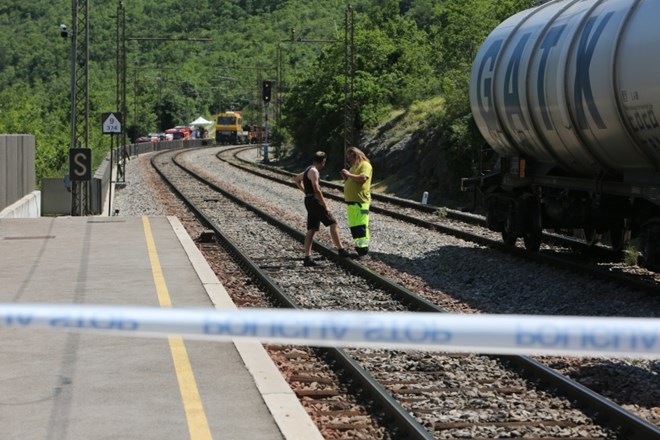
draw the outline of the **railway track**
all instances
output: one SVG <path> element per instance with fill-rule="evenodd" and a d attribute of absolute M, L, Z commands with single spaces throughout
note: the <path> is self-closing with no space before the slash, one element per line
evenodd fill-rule
<path fill-rule="evenodd" d="M 362 399 L 379 402 L 376 406 L 389 415 L 387 419 L 372 414 L 368 416 L 352 409 L 325 409 L 319 419 L 350 417 L 351 423 L 325 423 L 343 432 L 364 425 L 362 434 L 371 438 L 378 432 L 377 438 L 396 438 L 403 432 L 418 438 L 445 438 L 469 434 L 488 438 L 497 435 L 530 435 L 540 438 L 584 435 L 588 438 L 605 438 L 616 433 L 657 434 L 657 429 L 593 393 L 530 359 L 517 357 L 491 357 L 471 355 L 359 350 L 350 350 L 351 357 L 342 352 L 342 372 L 352 365 L 372 374 L 350 377 L 346 383 L 360 383 Z M 179 190 L 202 215 L 204 224 L 217 226 L 216 236 L 222 237 L 229 224 L 239 226 L 234 237 L 223 242 L 240 241 L 240 245 L 230 250 L 246 269 L 251 266 L 260 285 L 266 286 L 286 304 L 305 308 L 383 310 L 415 310 L 440 311 L 432 302 L 405 289 L 352 261 L 339 259 L 332 250 L 321 245 L 317 249 L 325 256 L 323 270 L 301 278 L 299 260 L 302 234 L 300 225 L 282 227 L 286 232 L 274 232 L 276 220 L 259 211 L 248 211 L 248 201 L 240 208 L 235 207 L 234 193 L 245 192 L 229 187 L 230 193 L 219 194 L 217 184 L 210 193 L 198 175 L 193 185 L 189 174 L 176 169 L 165 159 L 167 153 L 152 160 Z M 317 391 L 324 382 L 317 372 L 294 375 L 298 383 L 315 383 L 317 389 L 312 393 L 327 401 L 328 394 Z M 595 410 L 615 421 L 610 427 L 593 421 L 589 413 Z M 372 420 L 374 424 L 359 423 L 364 419 Z M 570 403 L 571 398 L 581 402 L 574 406 Z M 396 420 L 390 425 L 380 420 Z M 373 382 L 373 390 L 364 391 Z M 457 407 L 447 409 L 447 402 Z M 577 410 L 582 405 L 588 412 Z M 244 250 L 249 256 L 240 258 Z M 310 398 L 304 392 L 300 398 Z M 217 175 L 216 184 L 223 178 Z"/>
<path fill-rule="evenodd" d="M 543 233 L 544 245 L 540 252 L 530 252 L 521 247 L 511 246 L 502 242 L 500 234 L 487 229 L 485 218 L 474 214 L 432 206 L 382 194 L 374 193 L 371 210 L 416 225 L 506 252 L 521 258 L 568 269 L 589 273 L 594 276 L 633 287 L 655 295 L 660 295 L 660 275 L 638 267 L 631 267 L 621 262 L 621 253 L 604 246 L 593 245 L 577 238 L 553 233 Z M 235 147 L 220 151 L 216 156 L 221 160 L 242 170 L 284 185 L 291 185 L 291 173 L 269 165 L 260 164 L 245 158 L 246 152 L 250 152 L 254 147 Z M 324 197 L 343 202 L 343 186 L 335 183 L 323 181 Z"/>

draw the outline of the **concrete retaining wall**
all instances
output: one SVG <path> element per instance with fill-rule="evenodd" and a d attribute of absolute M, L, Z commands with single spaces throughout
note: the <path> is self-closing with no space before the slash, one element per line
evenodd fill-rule
<path fill-rule="evenodd" d="M 34 135 L 24 134 L 9 134 L 7 135 L 0 135 L 0 211 L 1 211 L 33 192 L 36 188 L 36 181 L 35 158 L 36 152 Z"/>
<path fill-rule="evenodd" d="M 69 215 L 71 208 L 71 189 L 66 187 L 64 178 L 42 178 L 41 191 L 35 191 L 35 143 L 33 135 L 0 135 L 0 217 L 24 218 L 29 217 Z M 112 170 L 116 168 L 119 155 L 124 149 L 120 147 L 113 152 L 113 160 L 111 165 L 109 154 L 97 169 L 88 186 L 89 207 L 91 215 L 101 215 L 107 205 L 107 199 L 112 178 Z M 146 153 L 181 148 L 192 148 L 215 144 L 212 139 L 197 140 L 180 140 L 126 145 L 125 150 L 129 158 Z"/>
<path fill-rule="evenodd" d="M 33 192 L 23 197 L 0 211 L 0 218 L 37 218 L 41 216 L 41 191 L 33 191 Z"/>

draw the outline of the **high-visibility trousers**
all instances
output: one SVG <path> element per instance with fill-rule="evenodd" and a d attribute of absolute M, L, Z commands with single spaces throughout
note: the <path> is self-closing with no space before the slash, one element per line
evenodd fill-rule
<path fill-rule="evenodd" d="M 356 250 L 368 251 L 370 237 L 369 228 L 369 209 L 370 205 L 367 203 L 363 203 L 349 202 L 347 209 L 348 222 L 355 246 Z"/>

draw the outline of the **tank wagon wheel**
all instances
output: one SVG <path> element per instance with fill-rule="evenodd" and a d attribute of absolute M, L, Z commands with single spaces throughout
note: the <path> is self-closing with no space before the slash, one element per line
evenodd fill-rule
<path fill-rule="evenodd" d="M 630 229 L 628 225 L 629 223 L 627 219 L 622 219 L 616 224 L 610 228 L 610 240 L 612 249 L 616 252 L 622 252 L 629 243 L 630 241 L 631 233 Z"/>
<path fill-rule="evenodd" d="M 533 252 L 538 252 L 542 241 L 542 235 L 540 231 L 535 231 L 530 233 L 529 233 L 524 236 L 524 241 L 525 247 L 528 251 Z"/>
<path fill-rule="evenodd" d="M 502 235 L 503 243 L 508 246 L 515 246 L 517 239 L 517 237 L 513 234 L 504 230 L 503 232 L 502 230 Z"/>
<path fill-rule="evenodd" d="M 502 233 L 502 238 L 505 245 L 510 246 L 515 246 L 517 239 L 517 237 L 514 231 L 515 219 L 515 215 L 514 210 L 512 206 L 510 206 L 504 226 Z"/>
<path fill-rule="evenodd" d="M 640 244 L 639 248 L 643 257 L 643 266 L 651 270 L 656 271 L 660 270 L 660 219 L 656 218 L 642 226 L 642 232 L 640 238 Z"/>
<path fill-rule="evenodd" d="M 538 202 L 533 202 L 530 208 L 530 214 L 529 218 L 530 222 L 530 231 L 525 234 L 524 239 L 525 248 L 531 252 L 538 252 L 542 241 L 542 226 L 541 209 Z"/>
<path fill-rule="evenodd" d="M 583 232 L 585 239 L 585 241 L 588 245 L 593 246 L 600 242 L 602 238 L 602 233 L 595 228 L 585 228 L 584 227 Z"/>

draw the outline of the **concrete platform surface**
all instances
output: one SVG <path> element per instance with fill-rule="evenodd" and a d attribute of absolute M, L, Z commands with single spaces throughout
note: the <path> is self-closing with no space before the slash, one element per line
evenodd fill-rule
<path fill-rule="evenodd" d="M 0 438 L 5 439 L 311 439 L 323 438 L 259 343 L 230 343 L 182 339 L 175 336 L 168 339 L 126 337 L 94 334 L 0 327 L 2 360 L 0 367 Z M 0 219 L 0 303 L 45 303 L 179 307 L 234 307 L 228 295 L 179 221 L 173 217 L 60 217 L 27 219 Z"/>

